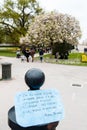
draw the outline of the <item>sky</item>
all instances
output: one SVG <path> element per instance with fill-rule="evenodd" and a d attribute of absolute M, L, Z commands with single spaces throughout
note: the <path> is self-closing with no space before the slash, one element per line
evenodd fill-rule
<path fill-rule="evenodd" d="M 49 12 L 55 10 L 59 12 L 60 13 L 64 13 L 64 14 L 66 13 L 71 15 L 75 17 L 80 23 L 80 25 L 82 33 L 82 37 L 80 41 L 82 42 L 83 41 L 87 39 L 87 0 L 38 0 L 41 7 L 42 7 L 47 11 Z"/>
<path fill-rule="evenodd" d="M 64 13 L 64 14 L 66 13 L 75 17 L 80 23 L 80 25 L 82 33 L 82 37 L 80 41 L 82 42 L 83 41 L 86 39 L 87 39 L 87 0 L 37 0 L 42 8 L 43 8 L 47 11 L 49 12 L 55 10 L 59 12 L 60 13 Z M 3 3 L 4 0 L 0 0 L 0 4 Z"/>

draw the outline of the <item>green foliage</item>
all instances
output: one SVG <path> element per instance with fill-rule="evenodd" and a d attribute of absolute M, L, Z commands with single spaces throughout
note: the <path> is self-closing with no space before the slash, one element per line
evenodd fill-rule
<path fill-rule="evenodd" d="M 57 51 L 58 52 L 60 57 L 58 58 L 63 59 L 68 59 L 68 56 L 72 49 L 74 49 L 74 46 L 68 43 L 64 42 L 62 43 L 58 43 L 60 44 L 56 43 L 54 44 L 52 48 L 52 54 L 55 55 L 56 55 Z"/>
<path fill-rule="evenodd" d="M 25 36 L 26 33 L 28 28 L 34 17 L 42 12 L 42 8 L 40 8 L 39 3 L 35 0 L 14 0 L 16 1 L 12 0 L 5 0 L 4 3 L 3 7 L 0 10 L 0 24 L 3 28 L 4 32 L 4 34 L 2 42 L 6 42 L 7 44 L 7 42 L 12 43 L 18 43 L 19 41 L 20 36 L 23 36 L 21 35 Z M 2 31 L 1 33 L 3 33 Z"/>

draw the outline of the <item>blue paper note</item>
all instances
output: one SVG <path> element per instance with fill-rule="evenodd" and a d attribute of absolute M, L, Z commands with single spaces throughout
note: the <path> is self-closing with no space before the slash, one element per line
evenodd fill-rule
<path fill-rule="evenodd" d="M 61 99 L 61 97 L 58 91 L 53 89 L 51 90 L 42 90 L 28 91 L 20 92 L 16 94 L 15 99 L 15 106 L 16 120 L 19 125 L 23 127 L 26 127 L 38 125 L 43 125 L 48 123 L 62 120 L 64 117 L 64 109 Z"/>

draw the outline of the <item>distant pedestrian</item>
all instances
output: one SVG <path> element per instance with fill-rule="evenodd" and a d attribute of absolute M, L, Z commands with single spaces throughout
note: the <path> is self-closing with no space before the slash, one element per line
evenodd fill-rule
<path fill-rule="evenodd" d="M 29 61 L 30 52 L 29 49 L 26 49 L 25 54 L 27 61 L 28 63 Z"/>
<path fill-rule="evenodd" d="M 40 60 L 42 63 L 43 59 L 44 52 L 42 48 L 40 48 L 39 53 Z"/>
<path fill-rule="evenodd" d="M 31 48 L 30 53 L 30 54 L 32 58 L 32 63 L 34 61 L 35 49 Z"/>
<path fill-rule="evenodd" d="M 55 55 L 56 61 L 57 62 L 58 61 L 59 53 L 57 51 Z"/>

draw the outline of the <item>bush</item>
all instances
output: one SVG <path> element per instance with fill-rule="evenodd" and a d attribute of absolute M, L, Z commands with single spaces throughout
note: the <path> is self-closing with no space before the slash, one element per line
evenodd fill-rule
<path fill-rule="evenodd" d="M 55 43 L 52 48 L 52 54 L 55 55 L 56 55 L 56 52 L 59 52 L 59 59 L 68 59 L 69 53 L 70 53 L 73 48 L 74 50 L 74 46 L 71 45 L 71 44 L 64 42 L 62 43 Z"/>

